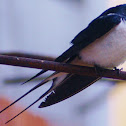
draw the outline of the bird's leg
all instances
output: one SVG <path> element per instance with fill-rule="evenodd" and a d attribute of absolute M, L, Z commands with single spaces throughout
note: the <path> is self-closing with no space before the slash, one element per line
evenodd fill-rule
<path fill-rule="evenodd" d="M 122 69 L 124 68 L 119 69 L 116 67 L 114 67 L 114 70 L 117 71 L 117 75 L 119 76 L 120 75 L 120 71 L 124 70 Z"/>

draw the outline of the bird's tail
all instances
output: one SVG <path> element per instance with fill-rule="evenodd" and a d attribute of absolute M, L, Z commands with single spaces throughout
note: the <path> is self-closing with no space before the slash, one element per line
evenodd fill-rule
<path fill-rule="evenodd" d="M 1 113 L 13 105 L 27 95 L 33 91 L 46 83 L 51 80 L 52 80 L 57 77 L 61 75 L 57 72 L 56 72 L 41 82 L 30 90 L 23 95 L 19 98 L 6 107 L 0 111 L 0 113 Z M 49 93 L 54 89 L 53 86 L 54 85 L 52 85 L 49 90 L 44 93 L 41 97 L 38 98 L 40 99 L 38 99 L 33 103 L 21 112 L 17 115 L 5 123 L 11 122 L 10 121 L 12 120 L 22 113 L 26 110 L 37 102 Z"/>

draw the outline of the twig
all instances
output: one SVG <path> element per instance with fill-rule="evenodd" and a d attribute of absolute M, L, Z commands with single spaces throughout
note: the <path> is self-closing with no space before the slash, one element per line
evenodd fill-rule
<path fill-rule="evenodd" d="M 54 61 L 55 58 L 50 56 L 39 55 L 27 53 L 15 52 L 10 52 L 2 53 L 1 51 L 0 55 L 14 56 L 21 57 L 30 58 L 34 59 L 38 59 L 45 60 Z"/>
<path fill-rule="evenodd" d="M 32 68 L 43 69 L 57 71 L 61 72 L 72 73 L 81 75 L 92 76 L 98 77 L 98 75 L 95 69 L 95 68 L 83 66 L 72 65 L 63 63 L 60 63 L 52 61 L 42 60 L 26 58 L 10 56 L 0 55 L 0 64 L 10 65 L 15 66 L 25 67 Z M 112 78 L 115 79 L 126 80 L 126 72 L 122 71 L 118 72 L 120 73 L 118 74 L 117 70 L 111 70 L 105 69 L 101 74 L 102 77 Z"/>

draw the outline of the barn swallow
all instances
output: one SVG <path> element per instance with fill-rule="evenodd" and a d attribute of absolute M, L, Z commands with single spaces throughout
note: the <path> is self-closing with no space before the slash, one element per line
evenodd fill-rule
<path fill-rule="evenodd" d="M 123 63 L 126 59 L 126 8 L 126 4 L 122 4 L 115 7 L 110 8 L 102 13 L 102 14 L 95 19 L 83 30 L 78 34 L 75 37 L 71 42 L 72 46 L 57 58 L 54 60 L 57 62 L 62 62 L 76 65 L 87 66 L 98 66 L 102 68 L 114 68 L 118 66 Z M 53 80 L 52 86 L 41 96 L 34 102 L 29 106 L 17 115 L 5 123 L 9 122 L 26 110 L 44 97 L 46 96 L 46 97 L 45 101 L 40 104 L 38 108 L 41 108 L 52 105 L 68 98 L 72 96 L 86 88 L 101 78 L 102 77 L 95 77 L 83 76 L 74 74 L 70 74 L 61 72 L 54 72 L 54 73 L 45 79 L 33 88 L 26 93 L 11 104 L 2 110 L 1 109 L 0 113 L 2 112 L 14 104 L 28 94 L 39 87 L 51 80 Z M 25 82 L 27 82 L 47 71 L 48 70 L 42 70 L 42 71 L 27 81 Z"/>

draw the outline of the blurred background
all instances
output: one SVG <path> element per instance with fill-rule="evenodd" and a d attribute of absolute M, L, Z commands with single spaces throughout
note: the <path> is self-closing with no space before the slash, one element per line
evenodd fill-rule
<path fill-rule="evenodd" d="M 35 0 L 24 0 L 20 1 L 12 0 L 0 0 L 0 53 L 11 52 L 17 52 L 48 56 L 55 57 L 59 55 L 71 46 L 70 42 L 74 37 L 77 33 L 84 29 L 92 20 L 98 16 L 105 10 L 112 6 L 119 5 L 117 4 L 125 3 L 125 0 L 94 0 L 96 1 L 88 0 Z M 93 126 L 95 125 L 100 126 L 113 126 L 126 125 L 125 117 L 126 113 L 125 105 L 126 101 L 122 99 L 124 99 L 126 95 L 125 87 L 125 83 L 121 81 L 113 80 L 102 79 L 81 92 L 70 98 L 60 103 L 51 106 L 46 108 L 39 109 L 38 107 L 41 101 L 36 104 L 28 110 L 7 125 L 12 126 L 24 126 L 28 125 L 47 126 Z M 17 67 L 8 66 L 4 65 L 0 65 L 0 109 L 4 108 L 10 103 L 15 100 L 23 94 L 41 81 L 41 77 L 37 80 L 30 82 L 25 85 L 20 85 L 24 80 L 29 78 L 41 70 L 34 69 Z M 15 105 L 5 112 L 0 115 L 0 125 L 3 126 L 5 122 L 19 112 L 24 108 L 34 101 L 49 88 L 51 83 L 48 84 L 38 89 L 23 99 Z M 51 73 L 49 72 L 43 76 L 45 77 Z"/>

